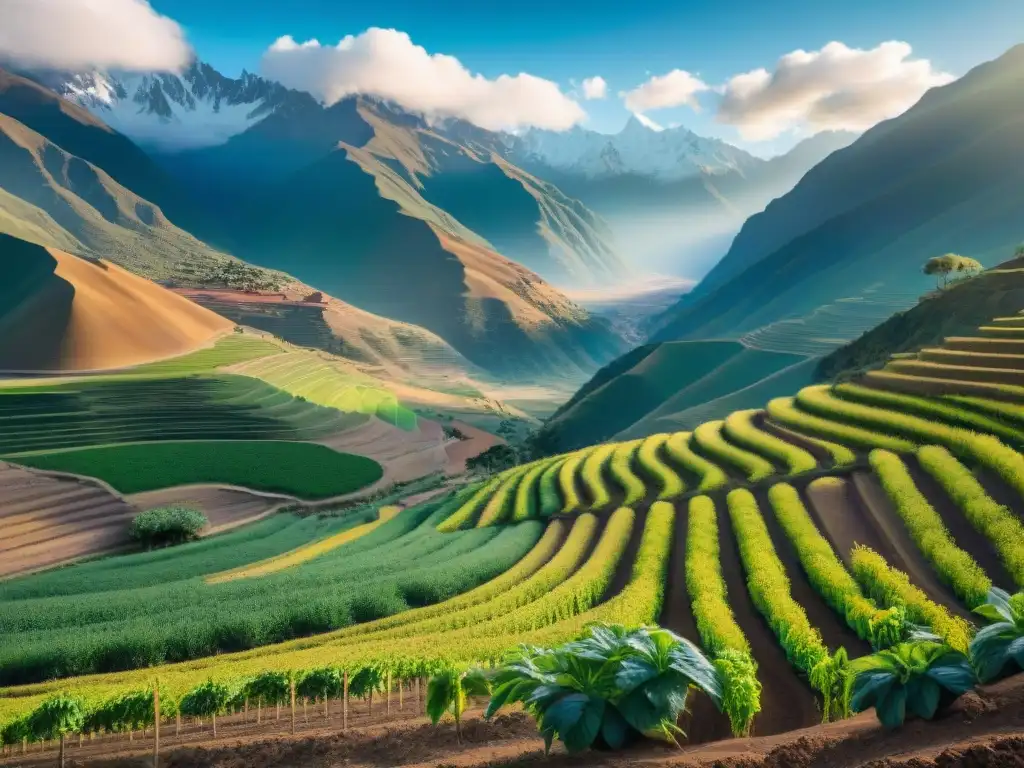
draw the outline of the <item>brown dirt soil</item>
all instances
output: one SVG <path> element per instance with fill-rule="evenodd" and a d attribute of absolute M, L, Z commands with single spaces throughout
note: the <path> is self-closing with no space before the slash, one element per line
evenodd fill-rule
<path fill-rule="evenodd" d="M 957 545 L 973 557 L 990 577 L 995 585 L 1004 589 L 1014 590 L 1015 585 L 1014 581 L 1007 571 L 994 546 L 986 536 L 974 528 L 962 511 L 933 477 L 923 469 L 915 457 L 908 457 L 905 463 L 918 489 L 925 497 L 941 518 Z"/>
<path fill-rule="evenodd" d="M 1006 354 L 969 352 L 936 348 L 925 348 L 918 353 L 918 357 L 923 361 L 946 364 L 1024 370 L 1024 355 L 1018 354 Z"/>
<path fill-rule="evenodd" d="M 790 581 L 790 589 L 792 596 L 805 611 L 811 624 L 819 630 L 826 645 L 833 650 L 841 646 L 846 648 L 851 658 L 871 653 L 870 645 L 857 636 L 840 615 L 830 607 L 808 581 L 793 545 L 779 524 L 767 495 L 767 490 L 762 489 L 755 492 L 755 497 L 776 551 L 785 568 Z"/>
<path fill-rule="evenodd" d="M 834 462 L 828 451 L 822 446 L 797 433 L 780 426 L 769 419 L 764 411 L 760 411 L 754 418 L 754 426 L 770 435 L 785 441 L 810 453 L 817 460 L 819 467 L 831 467 Z"/>
<path fill-rule="evenodd" d="M 130 495 L 128 500 L 141 510 L 176 504 L 191 504 L 199 507 L 209 520 L 209 526 L 202 535 L 221 533 L 268 516 L 284 506 L 296 501 L 290 497 L 211 485 L 190 485 Z"/>
<path fill-rule="evenodd" d="M 1024 371 L 1013 369 L 989 368 L 949 365 L 918 360 L 898 360 L 889 362 L 886 369 L 899 373 L 960 381 L 972 381 L 1019 386 L 1024 385 Z"/>
<path fill-rule="evenodd" d="M 52 249 L 47 250 L 57 261 L 56 275 L 74 286 L 75 292 L 61 355 L 61 369 L 69 371 L 119 368 L 182 355 L 204 346 L 233 327 L 231 322 L 158 285 L 107 262 L 98 264 Z"/>
<path fill-rule="evenodd" d="M 448 475 L 460 474 L 466 470 L 466 460 L 480 454 L 494 446 L 505 442 L 502 438 L 472 426 L 461 421 L 453 421 L 449 424 L 459 430 L 470 439 L 450 442 L 445 445 L 445 452 L 449 461 L 445 471 Z"/>
<path fill-rule="evenodd" d="M 118 550 L 130 545 L 127 532 L 129 523 L 138 510 L 122 497 L 100 483 L 55 475 L 0 462 L 0 524 L 5 532 L 0 537 L 0 578 L 47 568 L 85 557 Z"/>
<path fill-rule="evenodd" d="M 907 394 L 924 396 L 959 395 L 973 395 L 1001 401 L 1020 402 L 1020 395 L 999 385 L 986 383 L 926 377 L 917 375 L 906 375 L 884 370 L 868 372 L 858 383 Z"/>
<path fill-rule="evenodd" d="M 640 545 L 647 519 L 646 510 L 635 509 L 635 518 L 631 534 L 621 557 L 616 567 L 613 577 L 600 601 L 605 602 L 619 594 L 629 582 Z"/>
<path fill-rule="evenodd" d="M 881 537 L 891 543 L 891 557 L 886 555 L 888 562 L 906 573 L 914 584 L 921 589 L 934 601 L 944 606 L 956 615 L 970 619 L 970 614 L 957 600 L 955 596 L 939 579 L 935 572 L 914 544 L 881 485 L 874 476 L 866 472 L 859 472 L 853 474 L 853 483 L 873 524 L 877 527 Z"/>
<path fill-rule="evenodd" d="M 871 516 L 867 512 L 859 496 L 849 480 L 841 479 L 841 485 L 821 485 L 809 484 L 806 490 L 808 509 L 820 530 L 832 544 L 834 548 L 849 567 L 850 554 L 855 544 L 866 545 L 885 557 L 888 562 L 898 563 L 898 556 L 888 542 L 871 523 Z"/>
<path fill-rule="evenodd" d="M 880 727 L 871 712 L 838 722 L 776 735 L 726 740 L 677 748 L 646 741 L 623 753 L 590 752 L 568 757 L 557 744 L 549 757 L 545 757 L 532 719 L 516 712 L 485 723 L 475 716 L 465 720 L 462 744 L 457 743 L 451 722 L 432 727 L 422 718 L 352 729 L 344 735 L 326 728 L 315 734 L 286 735 L 245 741 L 226 735 L 217 741 L 197 739 L 194 745 L 165 751 L 160 764 L 174 768 L 379 768 L 532 768 L 663 768 L 1000 768 L 1024 767 L 1024 674 L 965 695 L 934 721 L 911 720 L 898 730 L 889 733 Z M 76 745 L 68 748 L 68 765 L 96 768 L 148 768 L 152 763 L 144 745 L 86 745 L 80 758 Z M 53 750 L 8 758 L 3 764 L 31 767 L 53 765 Z"/>

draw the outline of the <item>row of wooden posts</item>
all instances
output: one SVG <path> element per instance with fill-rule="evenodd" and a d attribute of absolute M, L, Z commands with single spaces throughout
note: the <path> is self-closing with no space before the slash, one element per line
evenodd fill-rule
<path fill-rule="evenodd" d="M 153 730 L 154 738 L 153 761 L 154 768 L 159 768 L 161 726 L 159 686 L 154 686 L 153 693 L 154 723 Z M 343 675 L 342 714 L 342 732 L 347 731 L 349 716 L 349 675 L 345 671 Z M 290 698 L 291 734 L 296 733 L 296 685 L 293 679 L 290 685 Z M 421 687 L 426 688 L 425 678 L 415 677 L 411 682 L 417 708 L 421 705 Z M 392 707 L 392 679 L 389 673 L 386 685 L 386 714 L 390 716 Z M 400 710 L 404 709 L 405 681 L 399 681 L 398 690 L 398 705 Z M 59 744 L 59 765 L 64 766 L 65 739 L 62 735 Z M 368 702 L 368 715 L 373 716 L 373 695 L 372 690 L 367 698 Z M 330 720 L 329 699 L 324 698 L 324 714 L 326 720 Z M 179 736 L 181 725 L 181 716 L 178 712 L 175 723 L 175 736 Z M 212 732 L 215 739 L 217 734 L 216 714 L 211 717 Z M 243 723 L 248 723 L 248 700 L 243 708 Z M 257 708 L 257 723 L 262 722 L 262 703 Z M 309 722 L 306 712 L 307 700 L 303 700 L 303 709 L 304 721 Z M 27 752 L 27 739 L 21 745 L 22 754 Z M 276 708 L 276 718 L 280 719 L 280 704 Z M 129 741 L 134 741 L 134 732 L 129 730 Z M 78 743 L 80 748 L 83 743 L 82 734 L 79 734 Z M 40 748 L 45 749 L 45 743 L 40 743 Z"/>

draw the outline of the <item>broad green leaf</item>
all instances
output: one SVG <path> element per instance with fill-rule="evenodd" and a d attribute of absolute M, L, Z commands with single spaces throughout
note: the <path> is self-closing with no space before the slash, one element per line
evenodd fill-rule
<path fill-rule="evenodd" d="M 958 696 L 972 689 L 977 684 L 974 672 L 967 660 L 962 654 L 952 652 L 935 663 L 926 673 L 927 677 L 933 680 L 945 689 Z"/>
<path fill-rule="evenodd" d="M 933 718 L 938 707 L 941 689 L 938 683 L 928 677 L 918 677 L 909 681 L 906 690 L 906 704 L 910 711 L 922 718 L 929 720 Z"/>
<path fill-rule="evenodd" d="M 605 707 L 604 716 L 601 727 L 601 734 L 606 744 L 612 749 L 620 749 L 625 745 L 628 732 L 630 727 L 616 708 L 612 706 Z"/>
<path fill-rule="evenodd" d="M 888 729 L 893 729 L 900 726 L 905 721 L 906 689 L 901 686 L 894 686 L 889 689 L 885 697 L 876 704 L 877 717 L 884 727 Z"/>
<path fill-rule="evenodd" d="M 855 679 L 850 704 L 852 710 L 856 712 L 862 711 L 875 705 L 885 697 L 893 686 L 897 684 L 896 677 L 890 672 L 879 671 L 859 674 Z"/>

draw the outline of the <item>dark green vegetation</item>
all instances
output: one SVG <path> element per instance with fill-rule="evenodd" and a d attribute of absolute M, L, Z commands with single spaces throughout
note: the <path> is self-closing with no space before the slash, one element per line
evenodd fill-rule
<path fill-rule="evenodd" d="M 0 626 L 6 627 L 0 645 L 0 685 L 90 673 L 126 669 L 256 647 L 363 622 L 454 596 L 507 570 L 536 543 L 544 527 L 538 522 L 445 535 L 435 531 L 436 524 L 450 513 L 450 502 L 441 499 L 405 511 L 367 535 L 303 565 L 270 576 L 206 585 L 200 576 L 238 563 L 238 554 L 230 544 L 244 542 L 248 529 L 170 550 L 71 566 L 58 572 L 13 580 L 0 587 Z M 265 535 L 246 544 L 249 548 L 273 545 Z M 337 521 L 314 524 L 322 530 L 343 528 Z"/>
<path fill-rule="evenodd" d="M 179 544 L 197 539 L 201 531 L 209 522 L 200 510 L 189 506 L 180 505 L 176 506 L 161 507 L 144 511 L 133 519 L 130 529 L 130 537 L 148 548 Z"/>
<path fill-rule="evenodd" d="M 367 417 L 312 405 L 260 381 L 243 376 L 219 375 L 181 378 L 140 378 L 123 377 L 28 387 L 0 389 L 0 455 L 101 445 L 112 443 L 172 440 L 313 439 L 362 423 Z"/>
<path fill-rule="evenodd" d="M 603 369 L 547 422 L 536 438 L 537 447 L 544 453 L 567 451 L 617 436 L 639 437 L 665 430 L 681 429 L 675 418 L 682 412 L 738 392 L 806 359 L 802 356 L 749 349 L 735 341 L 701 341 L 697 342 L 670 342 L 642 347 Z M 731 402 L 723 404 L 723 411 L 705 415 L 715 419 L 729 412 Z M 789 387 L 778 394 L 794 391 Z M 763 405 L 763 399 L 752 405 Z"/>
<path fill-rule="evenodd" d="M 1024 84 L 1024 46 L 1017 46 L 995 61 L 981 65 L 954 83 L 928 91 L 918 104 L 899 117 L 876 125 L 850 146 L 832 154 L 806 174 L 794 188 L 747 221 L 727 254 L 698 287 L 662 318 L 656 339 L 705 338 L 741 334 L 786 318 L 801 317 L 839 298 L 865 296 L 870 289 L 903 296 L 906 307 L 932 283 L 921 271 L 921 265 L 942 247 L 991 265 L 1003 259 L 1021 239 L 1022 172 L 1018 164 L 1007 161 L 1024 153 L 1024 135 L 1019 128 L 1024 106 L 1015 96 Z"/>
<path fill-rule="evenodd" d="M 895 354 L 911 352 L 941 344 L 945 337 L 974 336 L 976 329 L 994 317 L 1016 315 L 1024 305 L 1024 257 L 1018 256 L 969 280 L 955 284 L 946 290 L 930 295 L 911 309 L 893 316 L 852 343 L 833 352 L 821 361 L 818 372 L 822 379 L 845 378 L 883 365 Z"/>
<path fill-rule="evenodd" d="M 631 630 L 621 626 L 596 625 L 579 641 L 553 648 L 525 648 L 494 674 L 494 693 L 486 713 L 489 717 L 506 704 L 521 703 L 536 719 L 548 751 L 556 737 L 571 754 L 594 748 L 620 749 L 647 733 L 673 743 L 682 733 L 677 724 L 691 690 L 709 695 L 720 710 L 722 703 L 721 682 L 714 666 L 695 645 L 667 630 L 642 628 Z"/>
<path fill-rule="evenodd" d="M 19 463 L 42 469 L 85 475 L 103 480 L 122 493 L 129 494 L 181 485 L 212 483 L 242 486 L 256 490 L 284 493 L 306 499 L 324 499 L 358 490 L 380 479 L 384 472 L 378 463 L 366 457 L 337 452 L 326 446 L 312 443 L 266 440 L 212 440 L 178 441 L 165 440 L 161 442 L 109 445 L 20 455 L 12 459 Z"/>

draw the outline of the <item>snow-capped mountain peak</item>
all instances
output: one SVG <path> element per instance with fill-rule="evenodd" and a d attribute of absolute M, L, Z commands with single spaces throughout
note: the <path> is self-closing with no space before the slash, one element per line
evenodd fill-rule
<path fill-rule="evenodd" d="M 279 107 L 293 93 L 277 83 L 244 71 L 238 79 L 225 77 L 208 64 L 197 60 L 180 73 L 134 73 L 94 71 L 71 73 L 47 73 L 40 78 L 64 97 L 83 106 L 113 128 L 142 145 L 164 151 L 173 151 L 218 145 L 255 124 Z"/>
<path fill-rule="evenodd" d="M 508 141 L 511 155 L 528 165 L 543 165 L 565 172 L 596 178 L 630 174 L 645 176 L 664 181 L 670 181 L 701 174 L 716 174 L 746 169 L 760 162 L 742 150 L 720 141 L 701 137 L 683 127 L 667 128 L 659 130 L 633 114 L 619 133 L 613 135 L 577 128 L 562 132 L 532 129 Z"/>

